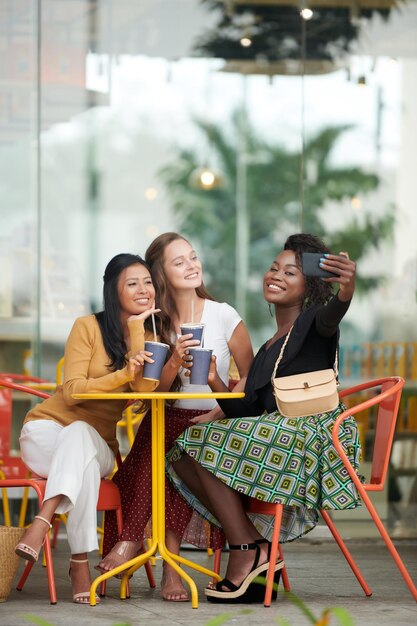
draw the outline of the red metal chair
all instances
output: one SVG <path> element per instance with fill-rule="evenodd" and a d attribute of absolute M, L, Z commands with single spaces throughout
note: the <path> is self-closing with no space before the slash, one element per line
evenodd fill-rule
<path fill-rule="evenodd" d="M 108 479 L 102 479 L 101 481 L 97 507 L 97 511 L 103 511 L 114 510 L 116 514 L 119 535 L 123 530 L 122 508 L 120 494 L 117 485 Z M 0 479 L 0 488 L 25 487 L 30 487 L 34 489 L 38 498 L 39 508 L 41 508 L 43 502 L 46 485 L 46 480 L 38 477 L 21 477 L 17 478 L 12 478 Z M 57 599 L 53 564 L 50 538 L 48 533 L 45 538 L 44 549 L 48 583 L 51 604 L 56 604 Z M 11 381 L 0 378 L 0 388 L 7 388 L 27 393 L 44 399 L 50 397 L 47 393 Z M 17 590 L 22 590 L 25 583 L 33 567 L 34 563 L 28 561 L 21 577 L 17 585 Z M 145 566 L 150 586 L 153 588 L 156 586 L 151 566 L 148 562 Z M 103 596 L 105 592 L 105 585 L 100 590 Z"/>
<path fill-rule="evenodd" d="M 358 385 L 340 392 L 341 398 L 364 392 L 371 392 L 371 397 L 353 406 L 341 413 L 335 422 L 332 433 L 333 442 L 349 474 L 391 554 L 413 597 L 417 602 L 417 589 L 380 519 L 378 514 L 369 497 L 368 492 L 383 490 L 386 478 L 404 380 L 399 377 L 385 377 Z M 338 436 L 340 426 L 347 417 L 366 411 L 374 406 L 378 408 L 375 417 L 375 436 L 370 480 L 362 483 L 344 452 Z M 271 606 L 274 575 L 274 565 L 278 556 L 283 559 L 282 550 L 279 541 L 283 505 L 279 504 L 272 504 L 250 499 L 248 512 L 274 515 L 274 527 L 264 606 Z M 348 563 L 367 596 L 371 596 L 372 592 L 347 548 L 327 510 L 319 510 Z M 284 588 L 287 592 L 290 588 L 285 567 L 282 573 Z M 220 569 L 220 551 L 216 551 L 214 569 L 217 573 Z"/>

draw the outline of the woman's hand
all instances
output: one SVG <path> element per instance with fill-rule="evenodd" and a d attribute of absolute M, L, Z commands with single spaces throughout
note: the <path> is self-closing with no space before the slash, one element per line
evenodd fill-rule
<path fill-rule="evenodd" d="M 336 282 L 340 284 L 338 296 L 339 300 L 346 302 L 352 298 L 355 288 L 356 263 L 350 259 L 347 252 L 340 252 L 339 255 L 328 254 L 324 255 L 324 261 L 319 263 L 322 268 L 338 275 L 334 277 L 324 278 L 323 280 L 327 282 Z"/>
<path fill-rule="evenodd" d="M 208 382 L 209 386 L 211 386 L 216 383 L 219 376 L 217 371 L 216 362 L 216 356 L 212 355 L 210 362 L 210 364 L 208 376 Z"/>
<path fill-rule="evenodd" d="M 224 414 L 219 408 L 215 408 L 208 412 L 190 419 L 190 422 L 196 424 L 205 424 L 213 422 L 224 418 Z"/>
<path fill-rule="evenodd" d="M 210 365 L 208 376 L 208 384 L 213 392 L 220 392 L 224 393 L 229 392 L 228 388 L 220 377 L 217 370 L 216 363 L 216 356 L 212 354 Z"/>
<path fill-rule="evenodd" d="M 130 322 L 139 319 L 144 320 L 151 316 L 152 314 L 156 314 L 160 312 L 162 310 L 158 308 L 154 308 L 154 301 L 153 303 L 152 301 L 151 306 L 152 307 L 137 315 L 133 315 L 128 318 L 128 322 Z"/>
<path fill-rule="evenodd" d="M 188 348 L 193 347 L 200 345 L 199 341 L 195 339 L 192 339 L 193 335 L 192 333 L 187 333 L 189 334 L 182 335 L 178 337 L 173 353 L 171 358 L 173 359 L 178 368 L 181 366 L 188 369 L 192 366 L 192 356 L 188 352 Z M 190 376 L 190 372 L 186 372 L 186 375 Z"/>
<path fill-rule="evenodd" d="M 152 352 L 142 350 L 135 355 L 129 358 L 127 365 L 128 374 L 131 380 L 134 380 L 136 376 L 146 361 L 153 364 L 154 360 L 152 358 Z"/>

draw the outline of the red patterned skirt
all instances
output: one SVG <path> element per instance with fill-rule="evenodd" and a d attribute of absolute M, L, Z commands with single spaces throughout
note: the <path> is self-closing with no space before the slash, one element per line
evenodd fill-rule
<path fill-rule="evenodd" d="M 121 494 L 124 528 L 120 537 L 117 532 L 116 517 L 113 511 L 106 512 L 103 551 L 104 556 L 109 552 L 117 541 L 141 541 L 146 536 L 148 523 L 151 517 L 152 504 L 151 450 L 151 410 L 149 410 L 140 425 L 130 452 L 112 479 L 118 486 Z M 219 528 L 208 523 L 190 507 L 168 478 L 165 483 L 166 526 L 184 541 L 201 548 L 211 547 L 215 549 L 224 545 L 224 535 Z M 180 434 L 191 425 L 190 419 L 208 411 L 184 409 L 166 406 L 165 433 L 165 451 L 169 451 Z"/>

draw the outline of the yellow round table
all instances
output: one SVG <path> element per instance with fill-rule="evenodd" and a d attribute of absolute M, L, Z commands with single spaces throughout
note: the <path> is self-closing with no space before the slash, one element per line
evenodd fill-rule
<path fill-rule="evenodd" d="M 131 574 L 144 564 L 150 557 L 159 551 L 160 557 L 171 565 L 189 585 L 191 593 L 191 602 L 192 608 L 198 608 L 198 592 L 194 581 L 178 564 L 180 563 L 220 581 L 220 576 L 214 572 L 182 557 L 168 551 L 165 541 L 165 405 L 165 400 L 208 399 L 228 399 L 245 397 L 243 392 L 182 393 L 178 392 L 159 392 L 125 392 L 103 393 L 85 393 L 73 394 L 74 398 L 83 400 L 122 399 L 127 401 L 134 400 L 151 400 L 152 438 L 152 538 L 150 547 L 142 554 L 104 574 L 97 577 L 93 582 L 90 589 L 90 606 L 96 606 L 96 591 L 101 582 L 113 576 L 124 572 L 121 585 L 120 595 L 121 599 L 126 599 L 127 582 Z"/>

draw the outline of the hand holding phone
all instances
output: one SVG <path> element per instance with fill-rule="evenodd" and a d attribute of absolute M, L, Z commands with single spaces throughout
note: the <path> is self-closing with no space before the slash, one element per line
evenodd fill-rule
<path fill-rule="evenodd" d="M 302 270 L 304 275 L 307 276 L 326 278 L 339 277 L 339 274 L 328 271 L 320 267 L 320 262 L 324 257 L 322 253 L 302 253 Z"/>

